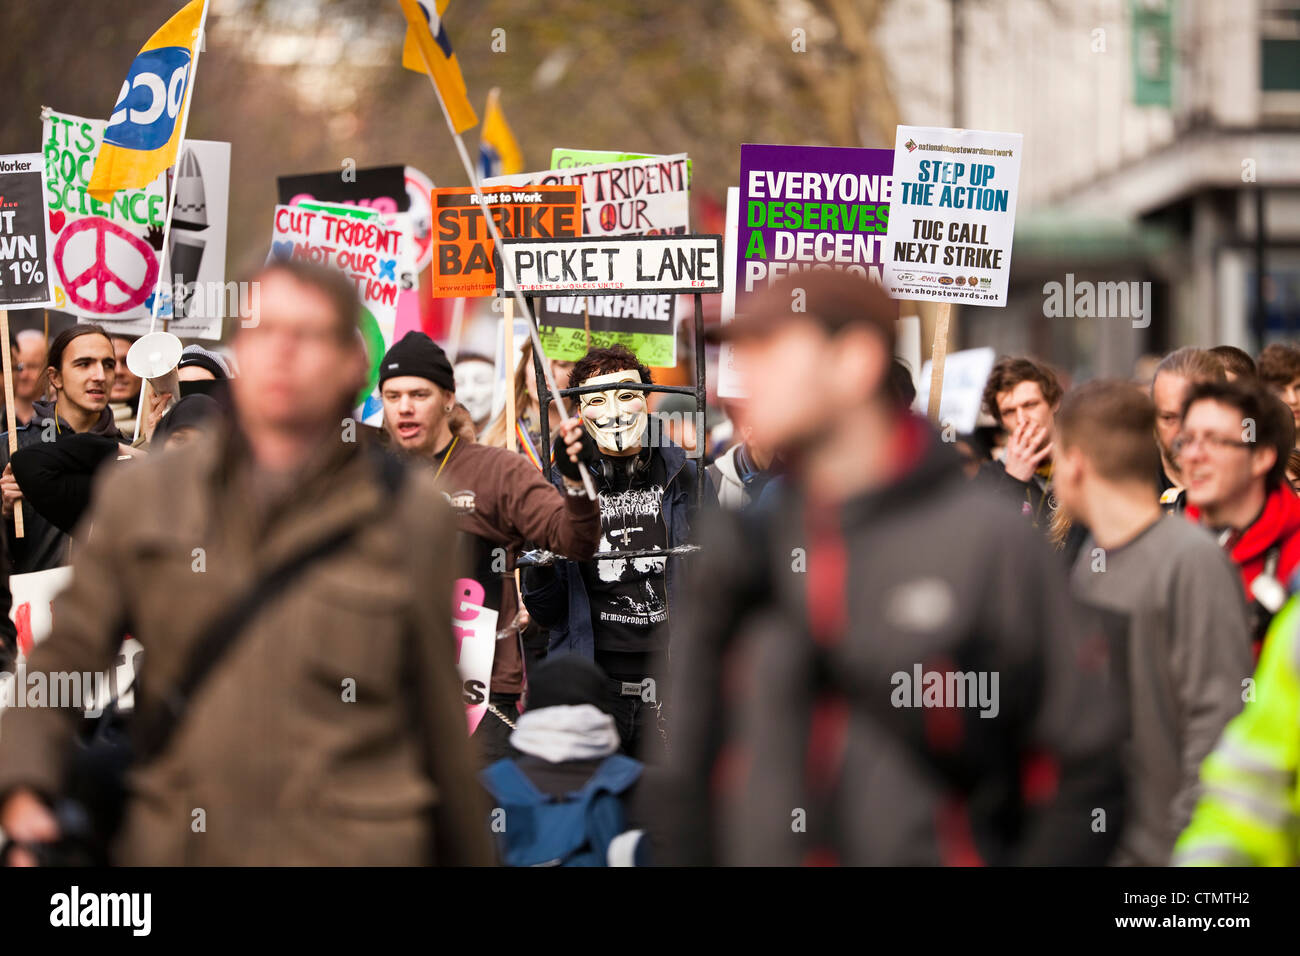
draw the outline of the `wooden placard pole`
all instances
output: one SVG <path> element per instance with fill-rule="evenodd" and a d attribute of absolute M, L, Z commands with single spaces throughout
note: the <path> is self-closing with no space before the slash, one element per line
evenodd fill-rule
<path fill-rule="evenodd" d="M 945 301 L 938 304 L 932 351 L 932 372 L 930 384 L 928 411 L 930 421 L 937 427 L 941 426 L 939 419 L 946 355 L 948 345 L 950 304 Z"/>
<path fill-rule="evenodd" d="M 8 310 L 0 308 L 0 350 L 3 354 L 2 364 L 3 368 L 6 415 L 6 422 L 8 433 L 8 449 L 11 457 L 18 447 L 18 442 L 14 388 L 12 355 L 8 344 L 10 336 Z M 15 503 L 13 515 L 16 538 L 24 538 L 24 528 L 22 504 L 21 500 Z"/>
<path fill-rule="evenodd" d="M 505 298 L 503 303 L 504 327 L 504 353 L 503 360 L 507 374 L 505 399 L 506 427 L 506 448 L 512 452 L 517 451 L 517 439 L 516 432 L 517 412 L 515 400 L 515 388 L 514 335 L 513 330 L 514 308 L 513 298 Z"/>

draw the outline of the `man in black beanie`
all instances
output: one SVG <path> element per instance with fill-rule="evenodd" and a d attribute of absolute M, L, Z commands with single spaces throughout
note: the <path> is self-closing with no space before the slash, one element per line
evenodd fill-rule
<path fill-rule="evenodd" d="M 455 406 L 455 374 L 443 350 L 424 333 L 412 331 L 391 347 L 381 362 L 379 384 L 384 410 L 384 429 L 392 445 L 432 467 L 457 516 L 460 565 L 466 575 L 455 583 L 455 613 L 461 622 L 485 613 L 495 617 L 496 642 L 490 687 L 485 699 L 481 689 L 467 684 L 465 702 L 471 706 L 471 731 L 478 741 L 485 764 L 506 755 L 508 736 L 517 719 L 524 685 L 525 657 L 520 632 L 523 625 L 514 574 L 514 557 L 530 545 L 585 561 L 594 553 L 600 532 L 598 504 L 588 499 L 579 478 L 577 461 L 594 459 L 594 446 L 575 418 L 562 423 L 555 454 L 572 468 L 563 493 L 552 485 L 525 459 L 506 450 L 477 444 L 454 435 L 448 421 Z"/>

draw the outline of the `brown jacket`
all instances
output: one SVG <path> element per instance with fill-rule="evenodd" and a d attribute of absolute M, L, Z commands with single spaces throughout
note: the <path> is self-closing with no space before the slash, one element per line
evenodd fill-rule
<path fill-rule="evenodd" d="M 601 530 L 598 504 L 584 496 L 569 496 L 556 489 L 527 459 L 506 449 L 458 441 L 450 452 L 440 477 L 440 487 L 451 499 L 459 530 L 505 552 L 507 573 L 498 574 L 498 594 L 488 598 L 491 606 L 499 605 L 498 630 L 507 629 L 518 611 L 517 589 L 513 577 L 514 557 L 528 545 L 550 550 L 576 560 L 588 560 L 596 550 Z M 498 693 L 522 693 L 525 671 L 518 636 L 498 641 L 490 689 Z M 486 586 L 491 565 L 490 550 L 486 569 L 466 569 Z"/>
<path fill-rule="evenodd" d="M 333 446 L 278 496 L 255 471 L 238 435 L 211 439 L 159 457 L 121 466 L 103 478 L 92 507 L 89 533 L 74 559 L 74 583 L 55 601 L 53 633 L 33 652 L 28 671 L 101 671 L 114 659 L 124 625 L 146 648 L 137 708 L 152 708 L 179 673 L 204 624 L 284 559 L 352 522 L 362 529 L 344 549 L 312 566 L 261 609 L 197 692 L 186 716 L 159 757 L 135 772 L 117 859 L 124 863 L 170 865 L 480 864 L 492 859 L 467 736 L 450 628 L 452 523 L 428 475 L 411 471 L 395 501 L 382 488 L 374 462 L 350 443 Z M 76 713 L 48 708 L 9 711 L 0 743 L 0 795 L 20 784 L 57 793 Z M 343 699 L 346 678 L 355 680 L 355 701 Z"/>

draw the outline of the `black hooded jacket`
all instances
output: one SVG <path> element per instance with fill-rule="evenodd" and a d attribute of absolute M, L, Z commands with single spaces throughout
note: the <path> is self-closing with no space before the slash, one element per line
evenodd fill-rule
<path fill-rule="evenodd" d="M 67 563 L 70 536 L 25 500 L 21 503 L 24 519 L 24 538 L 15 537 L 13 518 L 6 519 L 5 532 L 11 573 L 25 573 L 57 567 Z M 19 450 L 42 442 L 48 433 L 55 442 L 60 434 L 72 433 L 71 427 L 65 419 L 55 417 L 55 406 L 51 403 L 39 402 L 34 404 L 33 417 L 29 424 L 17 429 Z M 110 408 L 106 407 L 88 433 L 110 438 L 115 441 L 124 440 L 117 428 Z M 8 435 L 0 433 L 0 471 L 10 464 Z"/>
<path fill-rule="evenodd" d="M 1119 701 L 1106 688 L 1106 633 L 1072 604 L 1063 570 L 1027 522 L 1007 520 L 1004 502 L 979 483 L 964 481 L 956 455 L 921 420 L 909 415 L 898 423 L 893 480 L 832 510 L 813 507 L 792 475 L 779 506 L 744 516 L 722 512 L 707 515 L 696 573 L 691 575 L 674 672 L 674 792 L 679 794 L 670 844 L 686 853 L 677 863 L 908 865 L 970 864 L 1103 864 L 1119 832 L 1123 785 L 1117 747 L 1123 731 Z M 936 673 L 947 696 L 929 697 Z M 1105 809 L 1104 832 L 1096 832 L 1096 808 Z"/>

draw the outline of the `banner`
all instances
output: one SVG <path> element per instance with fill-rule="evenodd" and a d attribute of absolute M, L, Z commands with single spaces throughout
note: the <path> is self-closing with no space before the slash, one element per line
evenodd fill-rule
<path fill-rule="evenodd" d="M 1007 292 L 1023 138 L 1021 134 L 899 126 L 894 157 L 894 194 L 887 236 L 885 284 L 892 297 L 950 302 L 981 306 L 1005 306 Z"/>
<path fill-rule="evenodd" d="M 241 300 L 237 283 L 226 284 L 226 249 L 229 189 L 230 143 L 189 139 L 185 140 L 175 176 L 177 195 L 173 211 L 167 264 L 170 275 L 164 278 L 164 302 L 160 304 L 158 329 L 166 318 L 166 330 L 182 338 L 221 339 L 224 316 L 240 314 Z M 142 336 L 150 331 L 151 320 L 147 306 L 143 316 L 114 321 L 111 331 Z"/>
<path fill-rule="evenodd" d="M 504 241 L 505 253 L 510 257 L 520 291 L 527 293 L 559 293 L 584 294 L 608 289 L 641 294 L 684 293 L 712 293 L 721 291 L 722 236 L 684 236 L 680 237 L 626 236 L 617 238 L 583 239 L 517 239 Z"/>
<path fill-rule="evenodd" d="M 142 189 L 118 190 L 107 203 L 90 197 L 87 188 L 107 123 L 47 110 L 43 114 L 43 151 L 46 169 L 46 203 L 52 242 L 51 271 L 53 308 L 106 324 L 114 320 L 148 318 L 158 272 L 166 208 L 163 175 Z"/>
<path fill-rule="evenodd" d="M 456 580 L 453 600 L 453 631 L 457 644 L 458 667 L 461 678 L 469 734 L 473 734 L 487 710 L 497 635 L 498 611 L 488 608 L 481 603 L 485 595 L 483 586 L 473 578 L 464 578 Z"/>
<path fill-rule="evenodd" d="M 11 575 L 8 580 L 12 599 L 9 617 L 16 628 L 19 653 L 24 656 L 29 655 L 34 645 L 49 635 L 53 620 L 51 605 L 54 598 L 70 584 L 72 579 L 72 569 L 69 565 L 42 571 Z"/>
<path fill-rule="evenodd" d="M 996 359 L 994 348 L 977 348 L 950 353 L 946 357 L 939 420 L 942 426 L 950 425 L 960 434 L 969 434 L 974 430 L 981 410 L 984 387 Z M 927 414 L 930 386 L 932 378 L 932 362 L 928 359 L 921 369 L 916 400 L 913 406 L 920 414 Z"/>
<path fill-rule="evenodd" d="M 404 179 L 409 205 L 407 212 L 411 219 L 414 245 L 413 249 L 414 267 L 417 274 L 423 272 L 432 263 L 432 248 L 433 244 L 431 194 L 434 184 L 430 178 L 414 167 L 406 165 Z"/>
<path fill-rule="evenodd" d="M 498 276 L 493 240 L 484 222 L 477 195 L 471 186 L 434 189 L 431 195 L 436 236 L 433 295 L 437 298 L 494 296 L 503 285 Z M 575 186 L 540 186 L 517 188 L 501 188 L 483 193 L 501 238 L 534 238 L 577 237 L 580 218 L 580 190 Z"/>
<path fill-rule="evenodd" d="M 552 151 L 550 165 L 553 170 L 617 163 L 622 163 L 639 160 L 662 158 L 659 154 L 652 154 L 616 151 L 612 150 L 591 150 L 555 147 Z M 688 158 L 687 165 L 688 179 L 692 172 L 692 163 Z"/>
<path fill-rule="evenodd" d="M 725 214 L 724 253 L 724 287 L 720 307 L 720 321 L 724 324 L 734 321 L 738 285 L 740 280 L 737 265 L 739 258 L 739 241 L 740 187 L 728 187 Z M 735 359 L 734 345 L 730 342 L 722 342 L 718 351 L 718 372 L 716 392 L 719 398 L 747 398 Z"/>
<path fill-rule="evenodd" d="M 581 185 L 584 198 L 582 235 L 686 235 L 689 231 L 690 162 L 686 154 L 652 155 L 602 151 L 554 149 L 551 170 L 494 179 L 491 183 L 527 184 L 560 182 Z M 536 302 L 540 338 L 547 356 L 575 362 L 592 346 L 626 345 L 646 364 L 670 367 L 676 365 L 675 298 L 653 302 L 620 294 L 567 302 L 549 296 Z"/>
<path fill-rule="evenodd" d="M 377 167 L 345 168 L 319 173 L 276 177 L 278 200 L 281 205 L 295 205 L 304 200 L 314 200 L 373 208 L 382 215 L 407 211 L 410 207 L 407 183 L 407 167 L 399 165 Z"/>
<path fill-rule="evenodd" d="M 737 309 L 743 311 L 745 297 L 792 273 L 820 268 L 849 271 L 880 281 L 889 219 L 894 156 L 891 150 L 830 147 L 741 145 L 740 208 L 738 227 Z"/>
<path fill-rule="evenodd" d="M 0 156 L 0 308 L 43 307 L 51 304 L 51 287 L 48 270 L 51 247 L 44 197 L 44 157 L 39 153 Z"/>
<path fill-rule="evenodd" d="M 362 305 L 361 329 L 370 360 L 370 374 L 360 402 L 359 417 L 367 424 L 378 424 L 382 419 L 382 406 L 376 392 L 381 358 L 393 340 L 400 287 L 398 268 L 402 253 L 402 231 L 381 222 L 365 221 L 325 212 L 284 205 L 275 207 L 271 248 L 271 258 L 306 258 L 344 271 L 355 282 Z"/>
<path fill-rule="evenodd" d="M 399 269 L 401 290 L 398 299 L 398 318 L 394 336 L 400 338 L 400 332 L 423 328 L 420 276 L 432 261 L 432 239 L 430 197 L 433 181 L 411 166 L 384 166 L 357 169 L 350 167 L 331 172 L 277 177 L 278 202 L 283 205 L 322 202 L 352 206 L 376 213 L 388 226 L 410 231 L 410 241 L 404 243 L 403 262 Z M 430 284 L 426 279 L 424 293 L 426 303 Z"/>
<path fill-rule="evenodd" d="M 579 185 L 583 190 L 583 217 L 580 234 L 590 236 L 685 234 L 689 228 L 689 175 L 685 153 L 623 163 L 613 163 L 566 170 L 548 170 L 487 179 L 481 184 L 483 188 L 506 186 Z"/>
<path fill-rule="evenodd" d="M 84 708 L 87 717 L 96 717 L 103 713 L 111 700 L 117 698 L 119 711 L 130 711 L 133 707 L 133 684 L 143 646 L 133 638 L 127 636 L 110 670 L 101 673 L 75 672 L 68 675 L 69 682 L 43 682 L 43 691 L 38 695 L 27 680 L 15 680 L 15 673 L 0 674 L 0 710 L 16 706 L 51 706 L 50 697 L 59 685 L 75 690 L 76 703 Z M 34 646 L 49 637 L 53 622 L 52 601 L 72 582 L 72 567 L 64 566 L 41 571 L 9 576 L 9 583 L 12 599 L 9 615 L 16 628 L 20 661 L 17 674 L 27 677 L 22 663 L 31 653 Z"/>

